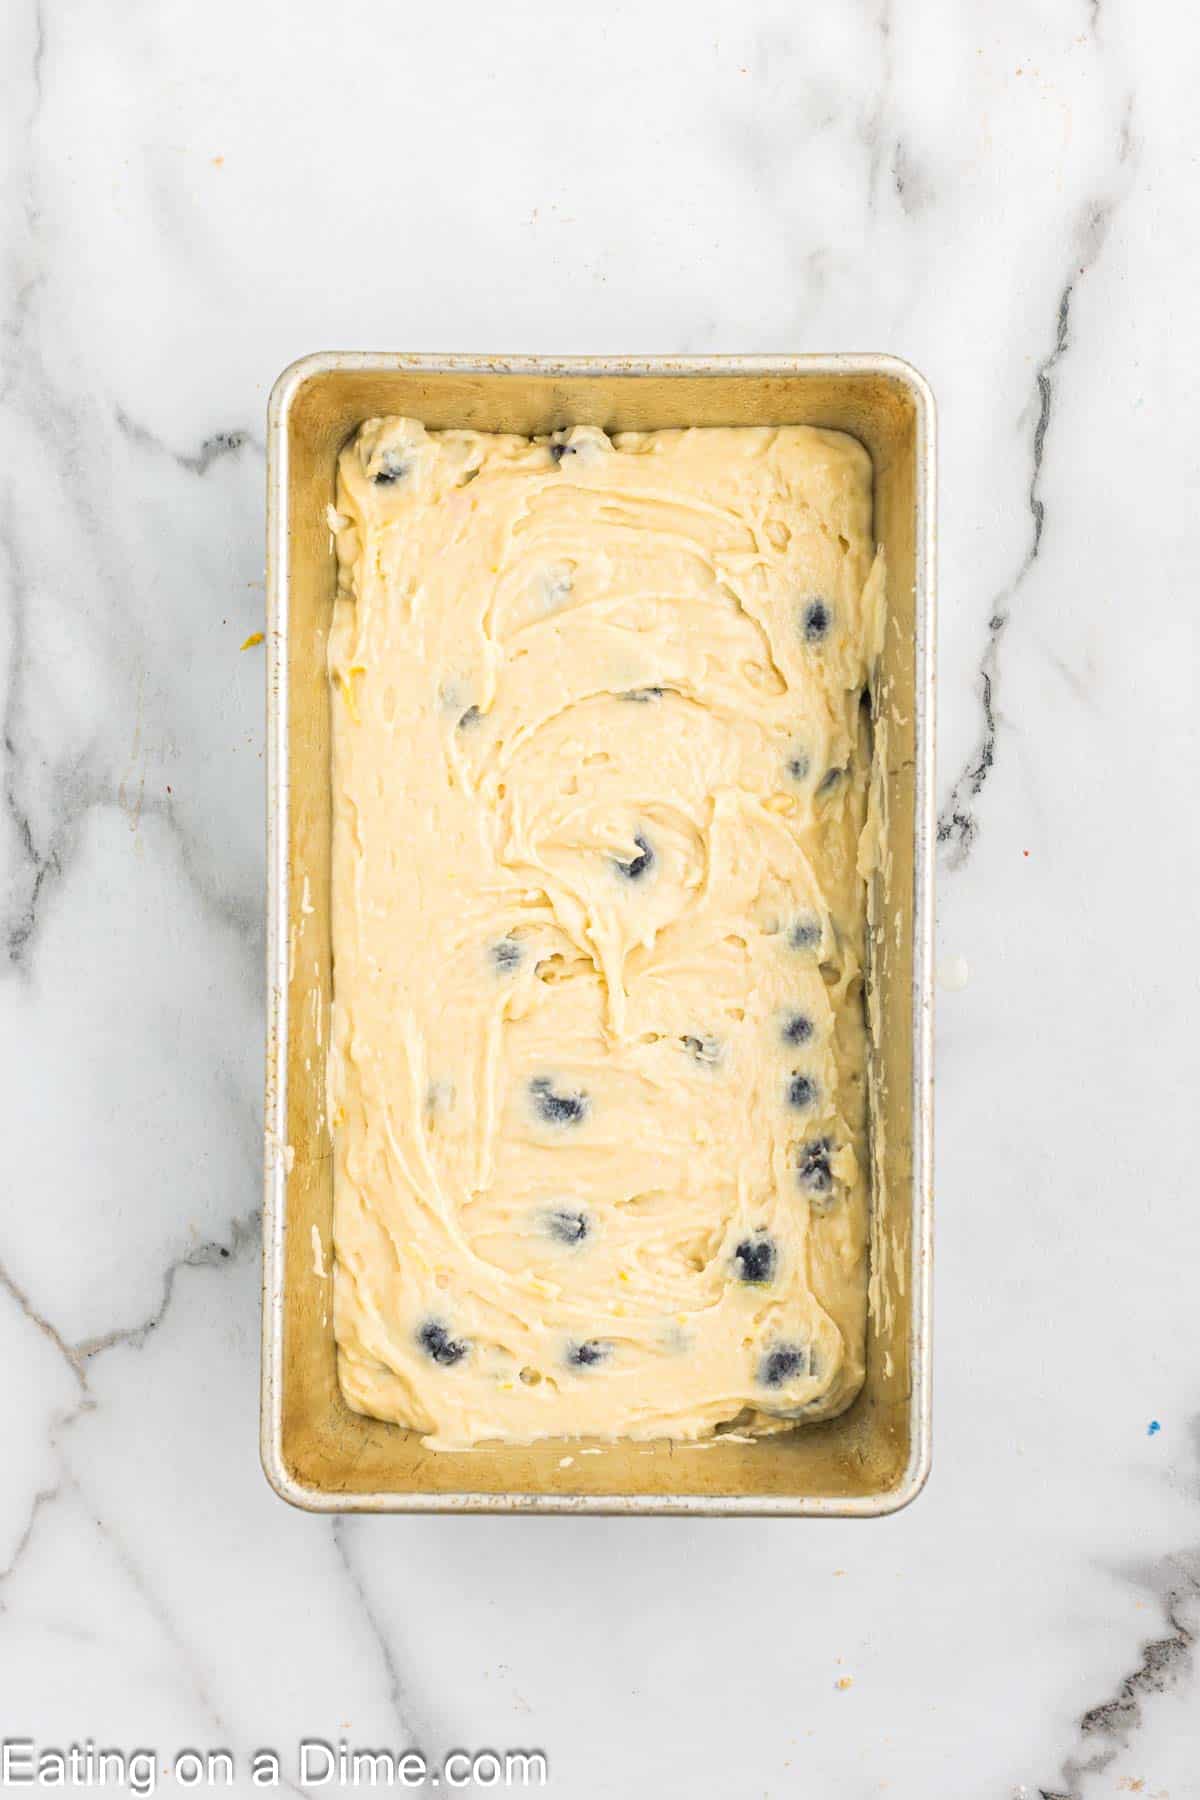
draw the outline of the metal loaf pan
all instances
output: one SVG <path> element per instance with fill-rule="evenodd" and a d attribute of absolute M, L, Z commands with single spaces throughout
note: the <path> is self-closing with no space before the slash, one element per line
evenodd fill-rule
<path fill-rule="evenodd" d="M 930 1458 L 931 966 L 933 905 L 934 407 L 927 385 L 908 364 L 876 355 L 585 359 L 325 353 L 292 364 L 274 385 L 268 422 L 269 759 L 266 1114 L 261 1444 L 266 1475 L 283 1498 L 310 1510 L 876 1515 L 899 1509 L 922 1488 Z M 350 1412 L 337 1385 L 331 1295 L 332 1158 L 324 1098 L 330 995 L 330 720 L 325 645 L 336 573 L 325 509 L 333 497 L 337 453 L 362 420 L 382 413 L 412 415 L 429 426 L 540 433 L 583 422 L 611 430 L 708 425 L 814 424 L 845 430 L 863 441 L 875 464 L 875 536 L 887 549 L 889 613 L 883 664 L 886 831 L 872 911 L 878 925 L 871 977 L 873 1036 L 872 1258 L 866 1387 L 839 1418 L 753 1442 L 724 1439 L 705 1446 L 611 1443 L 584 1457 L 577 1442 L 430 1454 L 415 1434 Z"/>

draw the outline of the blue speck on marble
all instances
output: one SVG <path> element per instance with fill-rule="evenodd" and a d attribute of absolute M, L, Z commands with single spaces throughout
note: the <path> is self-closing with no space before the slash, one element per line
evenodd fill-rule
<path fill-rule="evenodd" d="M 1161 1424 L 1157 1419 L 1151 1420 L 1147 1428 L 1147 1436 L 1152 1437 L 1158 1434 L 1161 1430 Z"/>

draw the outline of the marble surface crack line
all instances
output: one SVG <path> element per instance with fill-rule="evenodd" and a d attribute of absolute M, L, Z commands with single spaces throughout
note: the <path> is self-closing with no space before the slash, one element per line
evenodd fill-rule
<path fill-rule="evenodd" d="M 405 1692 L 393 1650 L 350 1553 L 346 1540 L 348 1523 L 346 1517 L 338 1516 L 332 1520 L 332 1534 L 335 1550 L 377 1648 L 387 1684 L 389 1703 L 399 1732 L 399 1742 L 409 1748 L 418 1748 L 428 1757 L 434 1753 L 429 1731 L 422 1724 L 421 1735 L 417 1736 L 418 1723 L 410 1715 L 410 1702 Z M 421 1787 L 428 1792 L 428 1782 Z"/>
<path fill-rule="evenodd" d="M 979 832 L 975 804 L 995 764 L 999 724 L 996 697 L 1000 645 L 1010 620 L 1012 603 L 1040 557 L 1046 525 L 1046 507 L 1041 490 L 1047 443 L 1054 412 L 1057 368 L 1070 347 L 1071 306 L 1079 284 L 1097 262 L 1106 241 L 1117 201 L 1087 203 L 1074 235 L 1075 246 L 1070 273 L 1059 294 L 1052 346 L 1036 368 L 1032 397 L 1037 409 L 1032 433 L 1031 470 L 1025 499 L 1030 521 L 1029 539 L 1015 573 L 990 603 L 985 646 L 979 663 L 976 686 L 983 720 L 979 737 L 938 816 L 937 837 L 950 870 L 965 864 Z M 1118 162 L 1127 163 L 1132 155 L 1131 101 L 1127 100 L 1121 119 Z"/>
<path fill-rule="evenodd" d="M 169 459 L 186 472 L 203 477 L 216 462 L 228 456 L 234 456 L 247 447 L 257 454 L 265 455 L 264 445 L 249 430 L 237 428 L 220 431 L 205 438 L 196 452 L 189 454 L 175 450 L 148 428 L 136 421 L 119 406 L 114 406 L 114 419 L 120 433 L 133 445 Z"/>

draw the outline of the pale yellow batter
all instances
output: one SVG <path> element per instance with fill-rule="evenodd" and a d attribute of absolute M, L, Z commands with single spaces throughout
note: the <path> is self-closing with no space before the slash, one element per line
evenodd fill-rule
<path fill-rule="evenodd" d="M 863 835 L 871 740 L 864 695 L 879 632 L 881 580 L 871 580 L 871 466 L 862 446 L 843 434 L 811 429 L 704 429 L 616 435 L 579 427 L 549 440 L 444 431 L 393 417 L 367 423 L 341 457 L 335 518 L 341 584 L 330 643 L 334 750 L 334 1001 L 330 1085 L 336 1139 L 335 1318 L 342 1388 L 352 1408 L 418 1429 L 433 1449 L 571 1435 L 699 1438 L 729 1420 L 753 1431 L 831 1415 L 848 1405 L 863 1379 L 866 1219 Z"/>

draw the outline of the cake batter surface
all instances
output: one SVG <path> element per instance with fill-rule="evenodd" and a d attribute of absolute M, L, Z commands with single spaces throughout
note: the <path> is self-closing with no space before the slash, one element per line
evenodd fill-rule
<path fill-rule="evenodd" d="M 881 627 L 882 570 L 872 562 L 870 458 L 851 437 L 814 428 L 710 428 L 615 435 L 580 426 L 544 439 L 446 431 L 394 417 L 368 421 L 340 457 L 335 528 L 340 577 L 332 631 L 334 999 L 329 1081 L 335 1145 L 335 1322 L 342 1390 L 353 1409 L 417 1429 L 433 1449 L 564 1436 L 702 1438 L 724 1424 L 762 1432 L 843 1410 L 863 1381 L 867 1220 L 864 829 L 872 731 L 864 698 Z"/>

